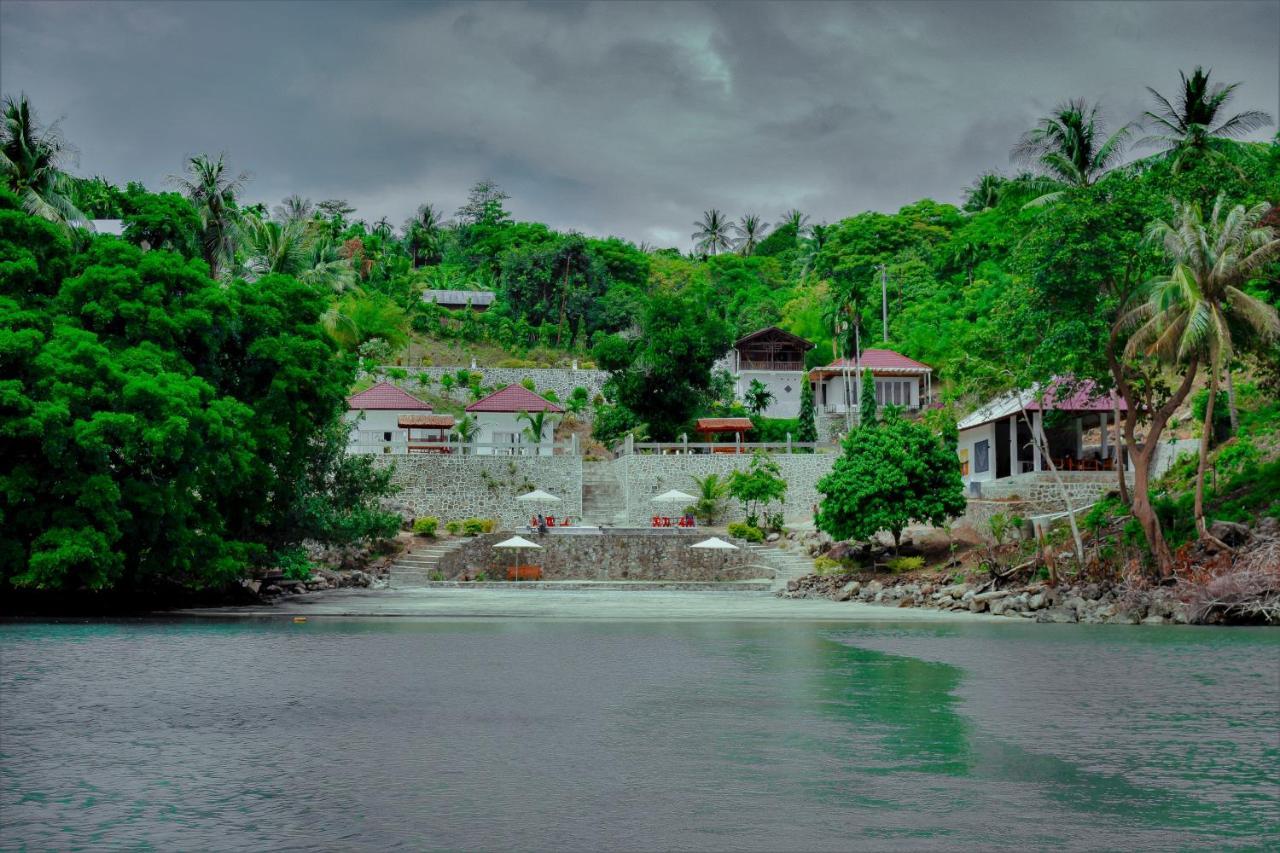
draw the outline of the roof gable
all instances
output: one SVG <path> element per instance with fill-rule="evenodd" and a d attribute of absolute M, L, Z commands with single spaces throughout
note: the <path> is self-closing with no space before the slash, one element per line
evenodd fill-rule
<path fill-rule="evenodd" d="M 931 372 L 931 367 L 891 350 L 870 348 L 862 350 L 859 359 L 840 358 L 825 367 L 813 369 L 817 371 L 843 370 L 845 367 L 906 373 L 922 373 Z"/>
<path fill-rule="evenodd" d="M 814 348 L 815 344 L 801 337 L 775 326 L 770 326 L 747 335 L 734 342 L 734 349 L 750 343 L 767 340 L 774 340 L 794 345 L 807 351 Z"/>
<path fill-rule="evenodd" d="M 431 411 L 431 406 L 400 388 L 388 382 L 381 382 L 368 389 L 350 396 L 347 399 L 349 410 L 404 410 Z"/>
<path fill-rule="evenodd" d="M 481 399 L 465 408 L 467 412 L 493 412 L 498 413 L 532 412 L 564 413 L 563 408 L 547 400 L 519 384 L 512 384 Z"/>

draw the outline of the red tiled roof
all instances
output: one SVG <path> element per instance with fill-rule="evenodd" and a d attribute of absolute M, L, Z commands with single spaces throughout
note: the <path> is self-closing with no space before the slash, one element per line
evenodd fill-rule
<path fill-rule="evenodd" d="M 409 415 L 401 416 L 398 420 L 398 428 L 404 429 L 413 428 L 452 428 L 455 424 L 454 416 L 447 414 L 428 414 L 426 415 Z"/>
<path fill-rule="evenodd" d="M 909 372 L 924 372 L 932 370 L 928 366 L 891 350 L 877 349 L 864 349 L 861 354 L 860 365 L 862 369 Z M 845 369 L 846 363 L 851 370 L 860 364 L 853 359 L 841 358 L 834 361 L 825 367 L 814 368 L 814 371 L 839 371 Z"/>
<path fill-rule="evenodd" d="M 392 384 L 387 382 L 381 382 L 366 390 L 347 397 L 349 409 L 354 410 L 409 410 L 432 411 L 431 406 Z"/>
<path fill-rule="evenodd" d="M 734 432 L 753 430 L 753 423 L 749 418 L 731 417 L 714 418 L 699 418 L 696 425 L 697 432 Z"/>
<path fill-rule="evenodd" d="M 534 412 L 564 413 L 563 408 L 545 399 L 521 385 L 512 384 L 481 399 L 465 408 L 467 412 L 493 412 L 497 413 Z"/>

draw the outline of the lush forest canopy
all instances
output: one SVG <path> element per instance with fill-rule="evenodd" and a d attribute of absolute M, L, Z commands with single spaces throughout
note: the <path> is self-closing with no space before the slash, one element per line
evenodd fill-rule
<path fill-rule="evenodd" d="M 1010 145 L 1020 172 L 978 175 L 959 207 L 924 198 L 893 213 L 865 212 L 828 224 L 789 209 L 772 226 L 754 211 L 734 219 L 713 208 L 693 225 L 694 252 L 556 231 L 541 223 L 514 221 L 500 186 L 481 180 L 452 216 L 426 200 L 405 223 L 359 219 L 346 201 L 289 197 L 273 208 L 245 201 L 246 181 L 221 157 L 193 156 L 165 191 L 69 175 L 58 127 L 41 125 L 24 98 L 6 99 L 0 165 L 12 195 L 5 200 L 3 246 L 5 432 L 20 450 L 5 461 L 7 562 L 19 583 L 56 583 L 70 571 L 86 584 L 186 561 L 200 548 L 227 569 L 298 540 L 300 506 L 333 491 L 308 473 L 309 454 L 335 419 L 359 362 L 416 364 L 424 352 L 471 353 L 526 366 L 593 360 L 614 375 L 594 413 L 597 436 L 612 441 L 629 431 L 672 439 L 701 414 L 743 411 L 712 364 L 733 339 L 773 323 L 815 342 L 810 365 L 852 351 L 853 339 L 895 350 L 933 366 L 942 395 L 964 407 L 1003 389 L 1068 375 L 1122 385 L 1137 411 L 1154 412 L 1177 395 L 1176 380 L 1212 363 L 1214 377 L 1246 361 L 1274 382 L 1280 366 L 1266 310 L 1280 304 L 1280 273 L 1273 252 L 1236 266 L 1217 292 L 1180 318 L 1155 307 L 1152 282 L 1174 280 L 1187 265 L 1170 240 L 1152 238 L 1153 222 L 1220 235 L 1237 205 L 1254 218 L 1233 246 L 1247 255 L 1280 220 L 1266 205 L 1280 203 L 1280 144 L 1236 141 L 1270 119 L 1257 113 L 1228 114 L 1231 91 L 1197 69 L 1172 98 L 1154 95 L 1153 111 L 1125 126 L 1105 128 L 1094 105 L 1068 100 Z M 485 313 L 441 310 L 420 295 L 438 289 L 495 291 L 498 301 Z M 94 217 L 123 219 L 124 241 L 93 236 L 77 226 Z M 174 445 L 208 458 L 190 482 L 175 478 Z M 27 501 L 44 501 L 48 508 L 11 528 Z M 137 484 L 163 481 L 174 493 L 162 501 Z M 138 542 L 138 552 L 102 557 L 119 542 Z M 86 472 L 71 488 L 51 472 Z M 881 330 L 881 286 L 887 291 L 889 326 Z M 263 504 L 231 502 L 230 494 L 259 496 Z M 1150 331 L 1158 340 L 1130 345 Z"/>

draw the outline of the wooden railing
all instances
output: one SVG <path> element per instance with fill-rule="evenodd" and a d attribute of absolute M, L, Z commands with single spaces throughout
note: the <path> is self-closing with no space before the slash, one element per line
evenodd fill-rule
<path fill-rule="evenodd" d="M 749 454 L 759 451 L 775 454 L 834 452 L 838 449 L 814 442 L 779 442 L 767 443 L 745 442 L 629 442 L 625 441 L 614 449 L 615 456 L 624 456 L 630 454 L 654 455 L 717 454 Z"/>
<path fill-rule="evenodd" d="M 409 441 L 403 437 L 395 438 L 391 441 L 353 441 L 348 444 L 346 453 L 357 455 L 410 455 L 414 454 L 519 456 L 578 455 L 580 451 L 577 439 L 566 442 L 545 442 L 539 445 L 502 443 L 413 440 Z M 377 436 L 381 439 L 382 433 L 378 431 Z"/>
<path fill-rule="evenodd" d="M 738 364 L 738 370 L 787 371 L 804 371 L 803 361 L 770 360 L 760 360 L 741 358 Z"/>

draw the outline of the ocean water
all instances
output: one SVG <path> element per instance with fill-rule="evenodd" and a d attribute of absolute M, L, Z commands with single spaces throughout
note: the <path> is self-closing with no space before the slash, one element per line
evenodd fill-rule
<path fill-rule="evenodd" d="M 1280 839 L 1280 631 L 1063 625 L 491 620 L 191 620 L 0 624 L 0 849 L 314 850 L 395 849 L 683 850 L 1278 849 Z"/>

